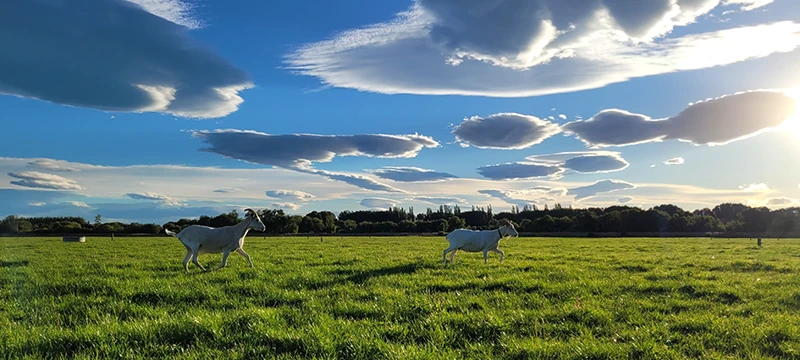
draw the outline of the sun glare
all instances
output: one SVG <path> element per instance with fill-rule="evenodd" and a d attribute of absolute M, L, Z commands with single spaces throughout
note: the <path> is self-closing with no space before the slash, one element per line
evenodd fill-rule
<path fill-rule="evenodd" d="M 795 112 L 784 124 L 786 130 L 793 133 L 798 137 L 800 137 L 800 87 L 791 89 L 785 91 L 785 94 L 797 100 Z"/>

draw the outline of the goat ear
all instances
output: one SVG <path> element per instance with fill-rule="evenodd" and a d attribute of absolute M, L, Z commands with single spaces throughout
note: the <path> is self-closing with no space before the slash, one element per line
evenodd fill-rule
<path fill-rule="evenodd" d="M 253 216 L 255 213 L 252 209 L 248 208 L 249 209 L 245 209 L 246 218 L 247 217 L 253 217 Z"/>

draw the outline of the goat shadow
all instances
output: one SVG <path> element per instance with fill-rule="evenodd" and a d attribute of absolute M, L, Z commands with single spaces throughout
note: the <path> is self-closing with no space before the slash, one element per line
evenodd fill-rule
<path fill-rule="evenodd" d="M 356 284 L 361 284 L 369 280 L 369 279 L 393 275 L 403 275 L 412 274 L 419 270 L 432 267 L 431 265 L 421 262 L 412 262 L 412 263 L 380 268 L 363 270 L 351 269 L 340 269 L 329 272 L 333 275 L 346 275 L 341 282 L 348 282 Z"/>
<path fill-rule="evenodd" d="M 8 268 L 15 267 L 26 266 L 30 265 L 28 260 L 14 261 L 6 261 L 0 260 L 0 268 Z"/>

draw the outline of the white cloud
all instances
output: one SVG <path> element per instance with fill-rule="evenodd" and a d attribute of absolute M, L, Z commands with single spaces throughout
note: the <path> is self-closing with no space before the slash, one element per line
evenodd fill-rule
<path fill-rule="evenodd" d="M 179 25 L 192 29 L 197 29 L 203 27 L 203 21 L 195 17 L 194 10 L 195 6 L 193 3 L 179 0 L 127 0 L 141 6 L 147 11 L 153 14 Z"/>
<path fill-rule="evenodd" d="M 635 199 L 632 197 L 622 197 L 618 199 L 618 202 L 623 204 L 632 202 Z"/>
<path fill-rule="evenodd" d="M 800 202 L 796 199 L 789 198 L 785 197 L 779 197 L 775 198 L 770 198 L 765 201 L 764 206 L 775 208 L 779 208 L 792 207 L 800 206 Z"/>
<path fill-rule="evenodd" d="M 723 0 L 723 5 L 741 5 L 741 11 L 749 11 L 771 4 L 775 0 Z"/>
<path fill-rule="evenodd" d="M 305 192 L 294 190 L 269 190 L 265 192 L 267 197 L 283 200 L 289 202 L 306 202 L 314 199 L 316 196 Z"/>
<path fill-rule="evenodd" d="M 473 146 L 486 149 L 523 149 L 531 147 L 560 132 L 560 128 L 557 124 L 532 116 L 515 113 L 499 113 L 484 118 L 477 116 L 465 118 L 463 122 L 454 128 L 453 133 L 460 144 Z"/>
<path fill-rule="evenodd" d="M 196 118 L 217 118 L 235 112 L 243 101 L 238 93 L 254 86 L 248 75 L 190 37 L 189 29 L 200 25 L 191 15 L 191 6 L 179 0 L 138 0 L 134 2 L 115 0 L 75 1 L 0 1 L 0 33 L 6 34 L 3 43 L 5 55 L 0 58 L 0 94 L 36 99 L 64 105 L 118 112 L 158 112 Z M 86 34 L 103 34 L 94 37 Z"/>
<path fill-rule="evenodd" d="M 749 91 L 696 102 L 692 104 L 675 117 L 657 120 L 653 120 L 646 116 L 616 109 L 604 110 L 588 120 L 569 122 L 562 127 L 567 134 L 573 134 L 590 146 L 598 147 L 615 146 L 623 146 L 670 139 L 675 139 L 699 145 L 722 145 L 753 136 L 776 128 L 793 115 L 797 109 L 797 100 L 784 93 L 775 91 Z"/>
<path fill-rule="evenodd" d="M 456 178 L 456 176 L 448 173 L 438 172 L 433 170 L 414 167 L 387 167 L 389 166 L 381 168 L 383 169 L 372 170 L 371 173 L 378 177 L 399 182 L 412 182 L 435 181 L 439 181 Z"/>
<path fill-rule="evenodd" d="M 76 182 L 76 181 L 56 175 L 44 173 L 36 171 L 21 171 L 8 173 L 8 176 L 18 179 L 10 181 L 11 184 L 24 187 L 49 189 L 60 190 L 81 190 L 85 189 Z"/>
<path fill-rule="evenodd" d="M 57 172 L 75 172 L 80 170 L 67 164 L 70 164 L 65 161 L 54 160 L 54 159 L 41 158 L 33 160 L 28 163 L 28 167 L 37 170 L 41 170 Z"/>
<path fill-rule="evenodd" d="M 591 197 L 601 193 L 606 193 L 635 188 L 636 186 L 627 182 L 619 180 L 600 180 L 593 184 L 575 188 L 568 189 L 568 195 L 575 195 L 575 200 L 579 200 Z"/>
<path fill-rule="evenodd" d="M 663 162 L 666 165 L 682 165 L 685 163 L 685 159 L 681 157 L 676 157 L 678 158 L 672 158 L 667 160 Z"/>
<path fill-rule="evenodd" d="M 590 174 L 614 172 L 626 169 L 630 165 L 618 152 L 602 151 L 580 151 L 578 152 L 565 152 L 550 154 L 533 155 L 526 158 L 524 162 L 509 163 L 485 166 L 478 168 L 478 172 L 484 177 L 494 180 L 511 180 L 545 178 L 561 178 L 568 170 L 581 174 Z"/>
<path fill-rule="evenodd" d="M 409 135 L 388 135 L 378 134 L 330 136 L 306 134 L 274 135 L 251 131 L 228 129 L 226 130 L 204 131 L 192 132 L 193 136 L 201 139 L 210 146 L 200 149 L 204 151 L 214 153 L 227 157 L 263 165 L 276 166 L 310 174 L 320 175 L 333 180 L 342 181 L 366 189 L 378 191 L 397 192 L 403 191 L 382 183 L 363 175 L 319 170 L 312 167 L 314 162 L 330 162 L 336 156 L 361 156 L 383 158 L 413 158 L 424 148 L 440 147 L 439 143 L 429 137 L 417 134 Z"/>
<path fill-rule="evenodd" d="M 175 206 L 182 205 L 181 202 L 169 196 L 157 193 L 149 192 L 145 192 L 143 193 L 130 193 L 124 194 L 128 197 L 132 199 L 143 200 L 152 200 L 163 203 L 169 205 Z"/>
<path fill-rule="evenodd" d="M 295 211 L 301 208 L 302 206 L 300 205 L 288 202 L 275 202 L 277 203 L 272 203 L 270 206 L 276 209 L 280 209 L 287 210 Z"/>
<path fill-rule="evenodd" d="M 739 190 L 740 189 L 745 192 L 766 192 L 770 191 L 769 187 L 766 184 L 762 183 L 755 183 L 747 185 L 739 186 Z"/>
<path fill-rule="evenodd" d="M 362 156 L 384 158 L 413 158 L 424 148 L 440 147 L 439 143 L 429 137 L 417 134 L 409 135 L 390 135 L 376 134 L 354 135 L 325 135 L 303 134 L 273 135 L 254 131 L 230 129 L 221 129 L 213 131 L 192 131 L 193 137 L 203 140 L 209 146 L 201 150 L 233 158 L 259 164 L 286 167 L 308 166 L 315 162 L 329 162 L 336 156 Z"/>
<path fill-rule="evenodd" d="M 718 5 L 720 0 L 665 0 L 632 2 L 628 0 L 582 1 L 545 0 L 505 0 L 464 2 L 460 0 L 418 0 L 410 10 L 399 14 L 393 21 L 346 31 L 328 40 L 306 45 L 285 57 L 288 67 L 300 74 L 319 78 L 325 85 L 391 94 L 403 93 L 437 95 L 451 94 L 516 97 L 541 95 L 592 89 L 638 77 L 724 65 L 794 50 L 800 43 L 799 24 L 788 22 L 728 29 L 705 33 L 696 33 L 694 28 L 687 28 L 688 34 L 677 37 L 670 33 L 674 28 L 691 24 Z"/>
<path fill-rule="evenodd" d="M 240 192 L 244 191 L 242 189 L 234 188 L 222 188 L 218 189 L 214 189 L 213 192 L 218 193 L 222 193 L 227 194 Z"/>
<path fill-rule="evenodd" d="M 391 207 L 396 207 L 400 202 L 396 200 L 392 199 L 380 198 L 366 198 L 360 201 L 360 205 L 367 208 L 374 209 L 387 209 Z"/>
<path fill-rule="evenodd" d="M 421 196 L 417 196 L 409 199 L 412 200 L 420 201 L 435 205 L 464 205 L 468 203 L 465 199 L 452 197 L 437 197 Z"/>
<path fill-rule="evenodd" d="M 75 207 L 87 208 L 91 208 L 92 207 L 84 202 L 78 201 L 69 201 L 65 203 Z"/>
<path fill-rule="evenodd" d="M 556 165 L 543 164 L 528 162 L 518 162 L 514 163 L 509 163 L 489 165 L 478 168 L 477 170 L 483 177 L 494 180 L 507 180 L 530 179 L 544 178 L 557 176 L 564 172 L 564 169 Z"/>
<path fill-rule="evenodd" d="M 566 120 L 567 118 L 568 117 L 564 114 L 559 114 L 559 118 L 563 120 Z"/>
<path fill-rule="evenodd" d="M 28 205 L 36 207 L 40 207 L 46 205 L 46 203 L 44 202 L 32 202 L 28 204 Z"/>

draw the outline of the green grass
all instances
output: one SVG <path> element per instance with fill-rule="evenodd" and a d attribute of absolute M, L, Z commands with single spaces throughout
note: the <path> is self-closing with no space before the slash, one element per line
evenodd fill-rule
<path fill-rule="evenodd" d="M 256 262 L 254 270 L 237 254 L 231 255 L 227 269 L 202 274 L 193 264 L 188 275 L 181 268 L 185 250 L 175 238 L 88 238 L 87 243 L 64 243 L 58 238 L 0 238 L 0 358 L 278 358 L 443 359 L 466 358 L 545 359 L 800 358 L 800 240 L 766 240 L 760 250 L 753 241 L 694 239 L 556 239 L 520 238 L 502 242 L 507 257 L 501 265 L 494 253 L 485 266 L 481 254 L 458 252 L 454 267 L 440 264 L 446 242 L 443 237 L 353 238 L 253 238 L 248 239 L 245 248 Z M 200 255 L 204 266 L 218 266 L 221 255 Z"/>

